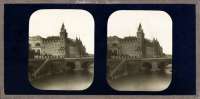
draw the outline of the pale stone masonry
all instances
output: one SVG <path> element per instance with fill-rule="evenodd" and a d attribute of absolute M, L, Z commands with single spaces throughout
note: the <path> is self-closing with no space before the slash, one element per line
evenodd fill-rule
<path fill-rule="evenodd" d="M 158 41 L 158 40 L 155 39 L 151 40 L 145 38 L 145 35 L 142 28 L 142 25 L 140 24 L 137 31 L 137 35 L 135 36 L 130 36 L 122 38 L 120 38 L 117 36 L 112 36 L 108 37 L 107 42 L 108 56 L 126 56 L 138 58 L 153 57 L 161 57 L 165 55 L 163 52 L 163 50 Z"/>
<path fill-rule="evenodd" d="M 79 38 L 76 38 L 75 40 L 68 37 L 68 34 L 65 28 L 64 24 L 63 23 L 60 31 L 60 35 L 58 36 L 50 36 L 46 38 L 40 37 L 42 36 L 37 36 L 29 37 L 29 51 L 33 51 L 35 53 L 40 56 L 47 56 L 64 57 L 78 57 L 83 56 L 87 54 L 86 51 L 85 47 L 82 42 Z"/>

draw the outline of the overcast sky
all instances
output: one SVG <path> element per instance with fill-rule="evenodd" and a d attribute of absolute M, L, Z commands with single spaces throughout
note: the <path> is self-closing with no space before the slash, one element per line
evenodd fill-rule
<path fill-rule="evenodd" d="M 86 51 L 89 53 L 94 54 L 94 21 L 93 17 L 89 12 L 82 10 L 76 10 L 68 9 L 69 10 L 54 9 L 48 10 L 50 9 L 46 10 L 38 10 L 31 15 L 29 22 L 29 36 L 34 36 L 39 35 L 43 37 L 52 36 L 59 36 L 60 31 L 62 23 L 66 24 L 65 25 L 65 27 L 68 33 L 68 37 L 74 39 L 76 38 L 76 36 L 80 38 L 86 48 Z"/>
<path fill-rule="evenodd" d="M 148 10 L 150 11 L 136 10 L 120 10 L 115 12 L 109 17 L 108 22 L 108 36 L 113 36 L 115 35 L 122 38 L 126 36 L 136 36 L 136 33 L 140 22 L 142 25 L 142 27 L 145 34 L 145 38 L 152 40 L 155 36 L 160 43 L 160 44 L 163 48 L 164 53 L 168 54 L 172 54 L 172 22 L 171 18 L 166 12 L 162 11 L 154 11 Z"/>

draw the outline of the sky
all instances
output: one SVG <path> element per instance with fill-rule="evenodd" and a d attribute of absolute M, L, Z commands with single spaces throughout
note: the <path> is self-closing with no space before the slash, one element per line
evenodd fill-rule
<path fill-rule="evenodd" d="M 43 10 L 38 10 L 33 13 L 30 18 L 29 23 L 29 36 L 37 36 L 39 35 L 43 37 L 54 36 L 59 36 L 60 30 L 63 22 L 68 33 L 68 37 L 74 39 L 77 37 L 81 39 L 83 43 L 83 44 L 86 48 L 86 52 L 91 53 L 89 54 L 94 54 L 94 20 L 92 15 L 88 12 L 84 10 L 74 9 L 66 9 L 68 10 L 62 9 L 41 9 Z"/>
<path fill-rule="evenodd" d="M 111 14 L 108 20 L 108 31 L 107 35 L 110 36 L 117 36 L 122 38 L 128 36 L 136 36 L 137 30 L 140 23 L 141 23 L 143 30 L 145 34 L 145 38 L 152 40 L 155 38 L 158 40 L 163 49 L 163 52 L 166 54 L 172 54 L 172 25 L 173 23 L 171 18 L 167 13 L 163 11 L 139 10 L 119 10 Z"/>

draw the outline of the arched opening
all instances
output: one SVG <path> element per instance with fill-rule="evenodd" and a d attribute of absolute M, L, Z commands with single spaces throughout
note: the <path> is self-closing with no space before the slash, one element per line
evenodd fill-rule
<path fill-rule="evenodd" d="M 171 73 L 172 71 L 172 63 L 169 61 L 162 61 L 164 62 L 160 62 L 158 66 L 159 66 L 160 70 L 164 71 L 168 73 Z"/>
<path fill-rule="evenodd" d="M 116 56 L 117 56 L 117 50 L 113 50 L 113 55 Z"/>
<path fill-rule="evenodd" d="M 67 62 L 66 65 L 68 67 L 71 69 L 74 69 L 75 67 L 75 63 L 71 62 Z"/>
<path fill-rule="evenodd" d="M 142 68 L 145 70 L 151 70 L 152 66 L 152 64 L 148 62 L 144 62 L 142 65 Z"/>
<path fill-rule="evenodd" d="M 29 44 L 29 49 L 31 49 L 31 47 L 32 47 L 30 43 Z"/>
<path fill-rule="evenodd" d="M 107 57 L 107 58 L 111 58 L 112 54 L 113 54 L 111 50 L 108 50 Z"/>
<path fill-rule="evenodd" d="M 117 47 L 117 45 L 118 44 L 114 43 L 113 42 L 112 47 Z"/>
<path fill-rule="evenodd" d="M 29 56 L 28 54 L 29 58 L 34 58 L 35 54 L 36 54 L 35 50 L 29 49 Z"/>
<path fill-rule="evenodd" d="M 89 61 L 82 63 L 82 68 L 85 70 L 89 70 L 93 68 L 94 66 L 93 62 Z"/>
<path fill-rule="evenodd" d="M 40 47 L 40 43 L 36 43 L 35 45 L 36 47 Z"/>
<path fill-rule="evenodd" d="M 161 62 L 158 64 L 158 68 L 161 70 L 164 70 L 166 68 L 167 64 L 166 62 Z"/>
<path fill-rule="evenodd" d="M 82 62 L 82 67 L 84 70 L 88 70 L 89 66 L 90 66 L 89 62 L 84 62 L 83 64 Z"/>
<path fill-rule="evenodd" d="M 39 49 L 36 51 L 37 55 L 40 55 L 40 50 Z"/>

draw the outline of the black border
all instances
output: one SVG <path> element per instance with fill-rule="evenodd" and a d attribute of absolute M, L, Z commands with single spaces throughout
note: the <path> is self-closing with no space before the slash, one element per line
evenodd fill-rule
<path fill-rule="evenodd" d="M 85 95 L 135 95 L 191 95 L 196 93 L 196 45 L 195 40 L 196 42 L 195 34 L 196 36 L 195 28 L 196 24 L 195 17 L 195 5 L 189 4 L 4 4 L 4 49 L 5 53 L 4 58 L 4 86 L 6 94 L 55 94 L 76 95 L 80 94 Z M 27 62 L 28 40 L 28 32 L 29 18 L 33 12 L 40 9 L 81 9 L 86 10 L 92 14 L 94 18 L 95 22 L 95 62 L 94 81 L 90 87 L 86 90 L 82 91 L 59 91 L 39 90 L 32 87 L 29 82 L 27 78 Z M 112 89 L 107 83 L 106 78 L 106 55 L 107 21 L 110 14 L 117 10 L 161 10 L 167 12 L 171 16 L 173 23 L 173 68 L 172 81 L 170 85 L 166 90 L 158 92 L 136 91 L 116 91 Z"/>

